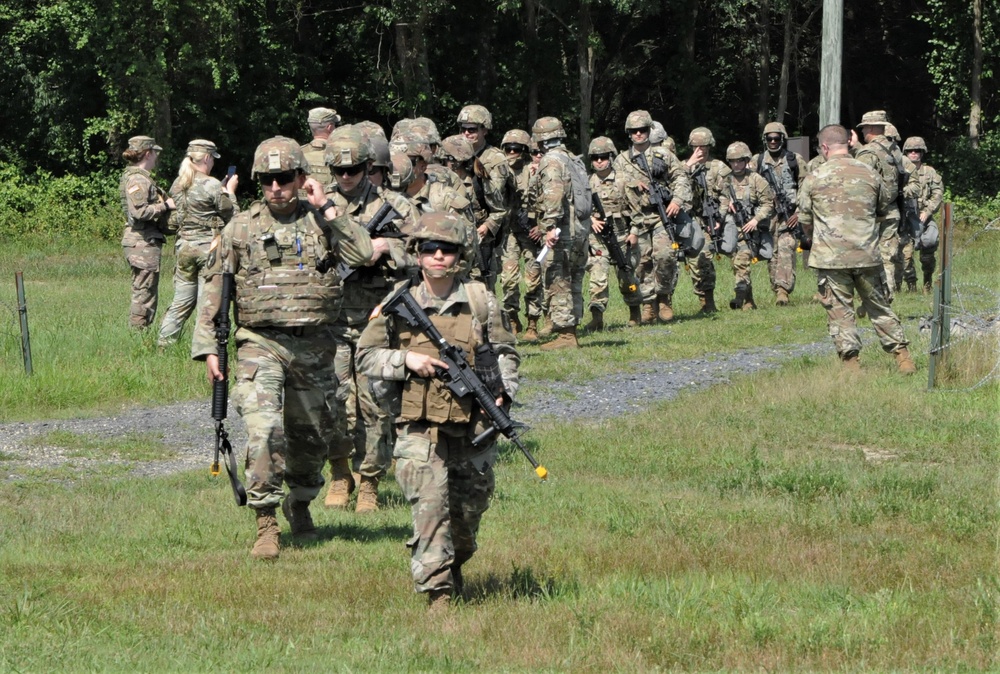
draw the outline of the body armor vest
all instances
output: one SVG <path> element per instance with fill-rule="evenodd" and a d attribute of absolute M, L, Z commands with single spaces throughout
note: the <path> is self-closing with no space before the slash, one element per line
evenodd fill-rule
<path fill-rule="evenodd" d="M 330 168 L 326 163 L 325 152 L 327 141 L 322 139 L 315 139 L 308 143 L 300 147 L 309 166 L 309 171 L 310 177 L 314 178 L 325 186 L 331 185 L 334 181 Z"/>

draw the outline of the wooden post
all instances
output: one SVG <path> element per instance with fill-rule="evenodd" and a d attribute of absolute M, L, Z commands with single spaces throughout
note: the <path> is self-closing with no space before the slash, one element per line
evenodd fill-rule
<path fill-rule="evenodd" d="M 26 299 L 22 272 L 16 272 L 15 275 L 17 302 L 20 324 L 22 353 L 25 371 L 28 376 L 33 374 L 29 333 L 28 329 Z"/>
<path fill-rule="evenodd" d="M 843 0 L 823 0 L 823 11 L 821 49 L 820 98 L 819 124 L 821 128 L 830 124 L 840 124 L 843 27 Z"/>

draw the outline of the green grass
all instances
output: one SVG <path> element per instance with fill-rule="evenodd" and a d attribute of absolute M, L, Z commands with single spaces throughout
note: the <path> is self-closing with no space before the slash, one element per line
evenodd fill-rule
<path fill-rule="evenodd" d="M 68 450 L 65 455 L 75 458 L 88 458 L 99 459 L 110 458 L 133 461 L 162 460 L 174 457 L 177 453 L 163 442 L 162 434 L 127 433 L 123 436 L 111 438 L 103 438 L 85 435 L 63 430 L 55 430 L 39 435 L 33 436 L 26 442 L 29 446 L 40 447 L 54 446 Z"/>

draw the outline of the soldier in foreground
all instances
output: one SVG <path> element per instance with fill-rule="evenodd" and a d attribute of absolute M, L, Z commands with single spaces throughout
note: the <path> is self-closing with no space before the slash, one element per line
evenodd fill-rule
<path fill-rule="evenodd" d="M 387 316 L 377 307 L 361 336 L 358 351 L 359 368 L 369 377 L 398 385 L 400 403 L 397 420 L 398 438 L 395 445 L 396 479 L 412 508 L 414 535 L 407 544 L 411 553 L 411 569 L 416 591 L 427 594 L 432 609 L 446 608 L 462 587 L 462 567 L 476 553 L 478 527 L 494 490 L 495 442 L 474 446 L 471 439 L 483 430 L 483 415 L 471 396 L 457 398 L 435 372 L 446 364 L 438 358 L 439 348 L 428 335 L 413 328 L 397 316 Z M 498 389 L 496 404 L 508 407 L 517 391 L 519 357 L 514 348 L 515 338 L 504 328 L 497 299 L 479 282 L 466 280 L 459 272 L 466 240 L 466 224 L 453 214 L 431 213 L 422 216 L 407 248 L 416 256 L 422 280 L 408 290 L 446 341 L 463 349 L 479 378 Z"/>
<path fill-rule="evenodd" d="M 276 559 L 279 554 L 279 529 L 275 510 L 285 496 L 283 510 L 295 538 L 315 541 L 317 534 L 308 508 L 324 483 L 321 471 L 337 440 L 336 433 L 339 408 L 334 360 L 337 343 L 332 325 L 340 313 L 343 293 L 337 262 L 363 266 L 373 258 L 372 242 L 366 232 L 336 210 L 319 182 L 306 177 L 307 163 L 295 140 L 278 136 L 261 143 L 256 150 L 251 175 L 259 180 L 264 197 L 232 219 L 212 243 L 204 290 L 205 300 L 199 312 L 192 345 L 192 358 L 206 361 L 209 380 L 222 380 L 213 325 L 222 303 L 222 274 L 234 274 L 237 363 L 233 400 L 247 427 L 248 441 L 246 460 L 247 504 L 256 511 L 257 537 L 250 554 L 257 559 Z M 298 199 L 299 189 L 309 198 L 305 204 Z M 282 483 L 289 486 L 287 498 Z"/>
<path fill-rule="evenodd" d="M 809 265 L 817 271 L 819 292 L 822 305 L 827 309 L 829 330 L 839 356 L 846 368 L 860 370 L 858 357 L 862 344 L 856 324 L 853 299 L 856 291 L 884 350 L 894 355 L 900 373 L 913 374 L 916 370 L 907 348 L 907 344 L 899 318 L 890 309 L 879 246 L 879 227 L 876 218 L 885 214 L 894 205 L 879 176 L 866 165 L 850 157 L 848 148 L 849 134 L 843 126 L 829 125 L 818 133 L 819 148 L 828 160 L 805 178 L 799 196 L 799 217 L 807 235 L 811 235 L 812 243 Z"/>

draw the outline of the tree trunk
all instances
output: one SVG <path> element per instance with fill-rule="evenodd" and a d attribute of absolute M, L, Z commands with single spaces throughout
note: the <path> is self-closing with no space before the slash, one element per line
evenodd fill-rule
<path fill-rule="evenodd" d="M 760 8 L 759 28 L 759 67 L 757 108 L 758 128 L 762 129 L 767 122 L 769 82 L 770 47 L 769 32 L 770 0 L 762 0 Z"/>
<path fill-rule="evenodd" d="M 579 94 L 580 106 L 579 129 L 579 141 L 582 153 L 586 154 L 590 141 L 590 133 L 589 129 L 592 113 L 593 90 L 594 84 L 594 50 L 590 42 L 593 25 L 588 0 L 581 0 L 578 15 L 578 24 L 576 37 L 579 74 Z"/>
<path fill-rule="evenodd" d="M 527 46 L 529 71 L 528 86 L 526 93 L 527 101 L 527 110 L 526 129 L 530 132 L 531 126 L 538 117 L 538 110 L 539 94 L 537 69 L 534 67 L 537 61 L 538 45 L 537 24 L 538 0 L 523 0 L 523 31 L 524 41 Z"/>
<path fill-rule="evenodd" d="M 775 119 L 783 122 L 785 117 L 788 99 L 788 90 L 791 55 L 793 51 L 792 26 L 793 21 L 794 3 L 788 2 L 784 16 L 783 45 L 782 58 L 779 79 L 779 96 Z"/>
<path fill-rule="evenodd" d="M 408 106 L 407 112 L 417 115 L 431 113 L 432 88 L 430 81 L 427 48 L 425 38 L 425 29 L 428 19 L 429 9 L 425 3 L 420 5 L 415 21 L 410 23 L 395 23 L 397 57 L 399 58 L 403 82 L 404 104 Z"/>
<path fill-rule="evenodd" d="M 978 149 L 981 135 L 981 81 L 983 61 L 982 22 L 982 0 L 973 0 L 973 51 L 972 80 L 970 90 L 971 107 L 969 121 L 969 136 L 970 146 L 974 149 Z"/>

